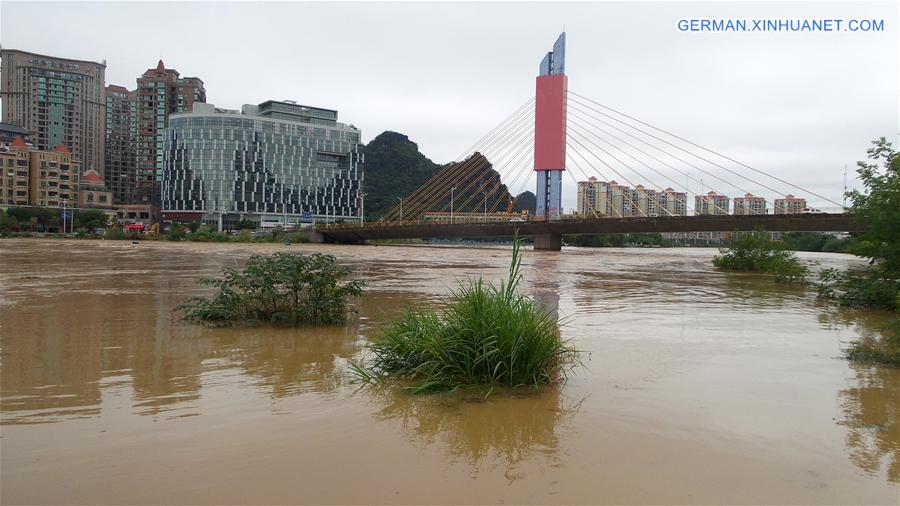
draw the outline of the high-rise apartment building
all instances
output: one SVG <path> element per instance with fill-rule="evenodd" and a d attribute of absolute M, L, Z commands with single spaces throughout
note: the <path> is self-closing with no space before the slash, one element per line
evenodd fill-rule
<path fill-rule="evenodd" d="M 742 197 L 735 197 L 733 200 L 733 215 L 762 215 L 767 213 L 766 206 L 766 200 L 764 197 L 756 196 L 749 193 Z"/>
<path fill-rule="evenodd" d="M 638 184 L 632 192 L 632 202 L 634 203 L 632 209 L 632 216 L 649 217 L 659 216 L 658 193 L 656 190 L 644 188 L 642 185 Z"/>
<path fill-rule="evenodd" d="M 293 102 L 268 101 L 257 105 L 245 105 L 242 111 L 219 109 L 210 104 L 195 104 L 191 113 L 172 114 L 165 132 L 162 189 L 163 221 L 187 221 L 200 220 L 228 228 L 242 219 L 251 220 L 261 227 L 316 221 L 360 220 L 361 216 L 362 157 L 359 151 L 360 130 L 337 121 L 337 111 L 300 105 Z"/>
<path fill-rule="evenodd" d="M 576 213 L 585 216 L 595 215 L 599 217 L 619 218 L 624 217 L 686 216 L 686 194 L 674 191 L 671 187 L 661 191 L 646 188 L 639 184 L 634 188 L 619 184 L 615 181 L 599 181 L 594 176 L 587 181 L 581 181 L 577 183 L 578 190 L 576 208 Z"/>
<path fill-rule="evenodd" d="M 605 204 L 606 190 L 605 183 L 594 177 L 590 177 L 588 181 L 579 181 L 577 184 L 577 191 L 576 214 L 583 216 L 601 216 L 605 214 Z"/>
<path fill-rule="evenodd" d="M 657 193 L 659 212 L 659 216 L 687 216 L 687 211 L 686 203 L 687 197 L 686 192 L 678 192 L 669 187 Z"/>
<path fill-rule="evenodd" d="M 725 215 L 729 214 L 729 203 L 730 199 L 725 195 L 721 195 L 711 191 L 706 195 L 695 195 L 694 215 Z"/>
<path fill-rule="evenodd" d="M 48 151 L 61 144 L 71 151 L 74 158 L 84 169 L 104 170 L 105 104 L 105 62 L 94 62 L 46 56 L 13 49 L 3 49 L 0 53 L 2 64 L 0 71 L 0 95 L 3 122 L 18 125 L 32 133 L 31 141 L 37 149 Z"/>
<path fill-rule="evenodd" d="M 136 181 L 137 137 L 137 107 L 136 92 L 128 90 L 122 86 L 110 85 L 106 89 L 106 112 L 105 167 L 104 180 L 105 186 L 112 194 L 114 202 L 125 204 L 133 202 Z"/>
<path fill-rule="evenodd" d="M 800 214 L 807 211 L 807 203 L 805 198 L 796 197 L 790 193 L 783 198 L 777 199 L 774 200 L 774 214 Z"/>
<path fill-rule="evenodd" d="M 137 118 L 135 194 L 132 202 L 159 206 L 160 198 L 160 185 L 163 169 L 163 136 L 170 114 L 191 111 L 195 103 L 202 103 L 206 101 L 206 96 L 203 81 L 196 77 L 181 77 L 178 71 L 166 68 L 161 59 L 155 68 L 149 69 L 137 80 Z"/>

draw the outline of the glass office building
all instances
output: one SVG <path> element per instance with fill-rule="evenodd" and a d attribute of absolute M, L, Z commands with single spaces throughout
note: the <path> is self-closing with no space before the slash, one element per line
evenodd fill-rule
<path fill-rule="evenodd" d="M 268 101 L 258 105 L 245 105 L 241 112 L 219 109 L 209 104 L 195 104 L 192 112 L 171 115 L 164 136 L 164 166 L 162 182 L 163 222 L 199 220 L 229 229 L 239 220 L 254 221 L 260 228 L 316 222 L 354 221 L 360 219 L 362 173 L 360 147 L 360 131 L 353 126 L 337 122 L 337 111 L 310 107 L 290 102 Z"/>

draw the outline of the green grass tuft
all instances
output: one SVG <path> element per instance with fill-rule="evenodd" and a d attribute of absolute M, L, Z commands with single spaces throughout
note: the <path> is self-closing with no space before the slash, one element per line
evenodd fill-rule
<path fill-rule="evenodd" d="M 355 364 L 353 371 L 358 378 L 366 382 L 381 382 L 392 379 L 407 383 L 414 392 L 421 393 L 454 389 L 465 386 L 478 385 L 511 387 L 551 383 L 563 377 L 567 367 L 577 363 L 577 352 L 561 339 L 558 320 L 532 299 L 519 293 L 521 257 L 521 243 L 516 236 L 508 279 L 496 286 L 481 279 L 470 281 L 451 294 L 442 310 L 408 308 L 402 316 L 389 324 L 370 346 L 370 356 L 363 364 Z"/>

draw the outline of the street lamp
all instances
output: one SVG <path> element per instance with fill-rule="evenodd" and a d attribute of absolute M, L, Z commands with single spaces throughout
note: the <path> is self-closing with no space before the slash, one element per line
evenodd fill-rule
<path fill-rule="evenodd" d="M 451 224 L 453 224 L 454 220 L 454 192 L 457 187 L 453 187 L 452 189 L 451 187 L 451 197 L 450 214 Z"/>
<path fill-rule="evenodd" d="M 364 224 L 364 197 L 368 194 L 360 192 L 359 194 L 360 202 L 360 225 L 363 226 Z"/>
<path fill-rule="evenodd" d="M 484 213 L 483 222 L 486 223 L 487 219 L 487 197 L 488 193 L 487 191 L 483 191 L 484 197 Z"/>
<path fill-rule="evenodd" d="M 402 224 L 403 220 L 403 198 L 401 197 L 397 197 L 397 200 L 398 198 L 400 204 L 399 205 L 400 221 Z"/>
<path fill-rule="evenodd" d="M 63 209 L 62 216 L 62 235 L 66 235 L 66 207 L 67 201 L 66 197 L 61 199 L 62 203 L 62 207 Z"/>

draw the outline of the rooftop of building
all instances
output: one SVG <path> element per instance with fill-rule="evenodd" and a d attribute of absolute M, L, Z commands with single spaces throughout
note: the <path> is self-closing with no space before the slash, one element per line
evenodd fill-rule
<path fill-rule="evenodd" d="M 10 143 L 10 147 L 20 148 L 28 148 L 29 144 L 25 142 L 23 138 L 20 136 L 16 136 L 14 140 Z"/>
<path fill-rule="evenodd" d="M 128 93 L 129 91 L 128 89 L 122 86 L 118 85 L 111 84 L 106 86 L 106 91 L 111 92 Z"/>
<path fill-rule="evenodd" d="M 339 111 L 336 110 L 304 105 L 292 100 L 267 100 L 257 105 L 261 110 L 275 104 L 283 105 L 303 110 L 313 110 L 334 113 L 335 117 Z"/>
<path fill-rule="evenodd" d="M 83 173 L 81 179 L 82 184 L 92 185 L 97 186 L 101 186 L 104 184 L 104 180 L 96 170 L 92 169 L 89 169 Z"/>
<path fill-rule="evenodd" d="M 258 105 L 246 104 L 239 110 L 221 108 L 209 103 L 195 103 L 191 111 L 170 114 L 170 119 L 187 118 L 201 116 L 208 116 L 230 115 L 248 119 L 253 118 L 280 123 L 299 124 L 318 127 L 347 129 L 359 132 L 358 128 L 353 125 L 330 120 L 326 123 L 305 122 L 297 119 L 286 119 L 282 117 L 274 117 L 266 114 L 267 111 L 260 111 L 260 106 L 264 104 L 279 104 L 284 102 L 270 100 Z M 313 107 L 303 106 L 287 102 L 288 105 L 294 105 L 312 110 L 333 112 L 336 116 L 337 111 Z M 306 114 L 287 114 L 291 116 L 304 117 Z M 314 119 L 323 119 L 317 116 L 309 115 L 307 116 Z"/>
<path fill-rule="evenodd" d="M 19 125 L 11 123 L 0 122 L 0 133 L 11 135 L 21 136 L 26 137 L 31 135 L 31 132 Z"/>
<path fill-rule="evenodd" d="M 69 62 L 76 63 L 80 63 L 100 66 L 106 68 L 106 61 L 98 62 L 87 60 L 81 60 L 48 55 L 31 52 L 17 49 L 11 49 L 3 48 L 0 52 L 7 53 L 17 53 L 49 59 Z"/>

